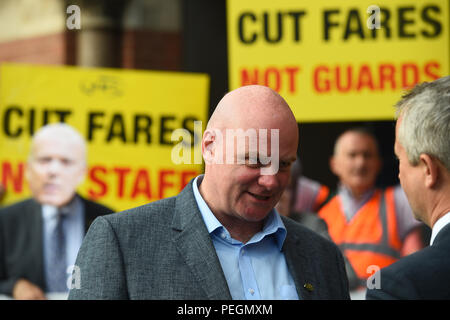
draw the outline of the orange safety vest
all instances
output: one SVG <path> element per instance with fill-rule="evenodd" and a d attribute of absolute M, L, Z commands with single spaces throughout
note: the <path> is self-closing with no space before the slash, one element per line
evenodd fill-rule
<path fill-rule="evenodd" d="M 332 239 L 340 248 L 349 261 L 359 279 L 363 281 L 371 275 L 373 270 L 369 266 L 374 265 L 382 268 L 396 262 L 400 257 L 400 251 L 402 244 L 397 231 L 397 220 L 395 211 L 394 194 L 394 188 L 390 187 L 383 191 L 377 189 L 370 200 L 360 208 L 349 222 L 341 208 L 341 198 L 337 195 L 332 198 L 319 212 L 319 216 L 326 221 L 329 233 Z"/>
<path fill-rule="evenodd" d="M 315 212 L 324 204 L 327 199 L 329 195 L 330 191 L 328 187 L 324 185 L 321 185 L 318 192 L 314 203 L 314 207 L 311 209 Z"/>

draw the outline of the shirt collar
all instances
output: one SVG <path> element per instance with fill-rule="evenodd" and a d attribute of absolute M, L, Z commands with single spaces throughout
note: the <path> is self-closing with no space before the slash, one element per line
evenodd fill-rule
<path fill-rule="evenodd" d="M 263 228 L 263 230 L 254 235 L 249 242 L 250 243 L 261 241 L 264 237 L 273 234 L 275 238 L 277 245 L 278 249 L 281 251 L 283 245 L 287 235 L 287 231 L 281 219 L 280 214 L 275 210 L 277 209 L 272 209 L 266 218 Z"/>
<path fill-rule="evenodd" d="M 432 228 L 432 234 L 430 240 L 430 246 L 434 244 L 433 243 L 437 235 L 446 225 L 450 223 L 450 212 L 447 212 L 447 213 L 438 219 L 435 223 Z"/>
<path fill-rule="evenodd" d="M 58 212 L 60 212 L 65 216 L 67 217 L 79 211 L 77 209 L 80 204 L 80 200 L 78 196 L 76 194 L 73 199 L 67 204 L 66 205 L 59 208 L 55 206 L 43 204 L 42 207 L 43 218 L 46 219 L 51 219 L 55 218 L 58 214 Z"/>
<path fill-rule="evenodd" d="M 287 234 L 287 231 L 282 221 L 278 212 L 273 208 L 266 218 L 263 229 L 252 237 L 246 244 L 260 242 L 265 237 L 274 234 L 278 249 L 281 251 L 284 242 Z M 226 229 L 215 216 L 206 203 L 200 193 L 198 187 L 203 178 L 203 175 L 198 175 L 193 182 L 193 193 L 205 224 L 210 235 L 217 229 Z"/>
<path fill-rule="evenodd" d="M 199 191 L 198 186 L 201 182 L 203 178 L 203 175 L 198 175 L 195 179 L 193 183 L 193 190 L 195 198 L 203 219 L 206 225 L 207 229 L 210 234 L 214 232 L 217 229 L 223 226 L 218 220 L 212 212 L 204 200 Z"/>
<path fill-rule="evenodd" d="M 376 188 L 375 187 L 371 188 L 365 192 L 363 194 L 357 202 L 351 190 L 346 186 L 342 183 L 339 183 L 338 188 L 338 193 L 342 196 L 346 197 L 354 202 L 363 203 L 367 202 L 373 195 L 376 190 Z"/>

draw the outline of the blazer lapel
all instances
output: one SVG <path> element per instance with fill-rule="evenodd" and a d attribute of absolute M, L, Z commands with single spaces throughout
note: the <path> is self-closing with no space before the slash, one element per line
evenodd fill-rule
<path fill-rule="evenodd" d="M 315 275 L 314 267 L 307 253 L 308 249 L 302 246 L 302 242 L 298 234 L 289 230 L 289 224 L 283 219 L 284 222 L 287 229 L 287 235 L 282 249 L 284 253 L 289 270 L 294 280 L 300 299 L 306 300 L 317 299 L 319 298 L 317 290 L 319 284 Z"/>
<path fill-rule="evenodd" d="M 77 194 L 76 196 L 78 196 L 81 200 L 83 206 L 84 214 L 84 228 L 85 234 L 86 234 L 90 226 L 95 219 L 99 214 L 100 213 L 96 212 L 94 208 L 92 208 L 91 203 L 82 197 Z"/>
<path fill-rule="evenodd" d="M 34 240 L 29 244 L 33 247 L 28 249 L 33 255 L 32 261 L 35 261 L 34 270 L 37 277 L 37 283 L 41 288 L 45 288 L 44 264 L 43 239 L 43 222 L 41 205 L 32 198 L 29 203 L 29 208 L 28 210 L 31 218 L 24 220 L 24 223 L 29 222 L 28 231 L 30 235 L 30 239 Z"/>
<path fill-rule="evenodd" d="M 212 241 L 199 211 L 192 189 L 192 180 L 177 197 L 174 217 L 172 223 L 172 228 L 175 232 L 173 240 L 178 251 L 207 295 L 208 299 L 231 299 L 230 292 Z"/>
<path fill-rule="evenodd" d="M 440 230 L 436 236 L 434 240 L 433 245 L 438 244 L 446 244 L 450 243 L 450 223 L 449 223 Z"/>

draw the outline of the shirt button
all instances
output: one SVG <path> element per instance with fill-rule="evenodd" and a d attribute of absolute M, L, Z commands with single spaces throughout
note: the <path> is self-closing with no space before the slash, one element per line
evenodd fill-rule
<path fill-rule="evenodd" d="M 254 289 L 250 288 L 249 290 L 248 288 L 249 293 L 252 295 L 254 295 L 255 292 Z"/>
<path fill-rule="evenodd" d="M 222 239 L 225 239 L 226 238 L 226 234 L 227 233 L 223 232 L 221 234 Z"/>

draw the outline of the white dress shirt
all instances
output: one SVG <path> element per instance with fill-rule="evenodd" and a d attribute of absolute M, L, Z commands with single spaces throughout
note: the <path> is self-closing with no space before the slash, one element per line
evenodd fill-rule
<path fill-rule="evenodd" d="M 430 245 L 432 245 L 437 235 L 446 225 L 450 223 L 450 211 L 437 220 L 432 229 L 432 234 L 430 240 Z"/>

